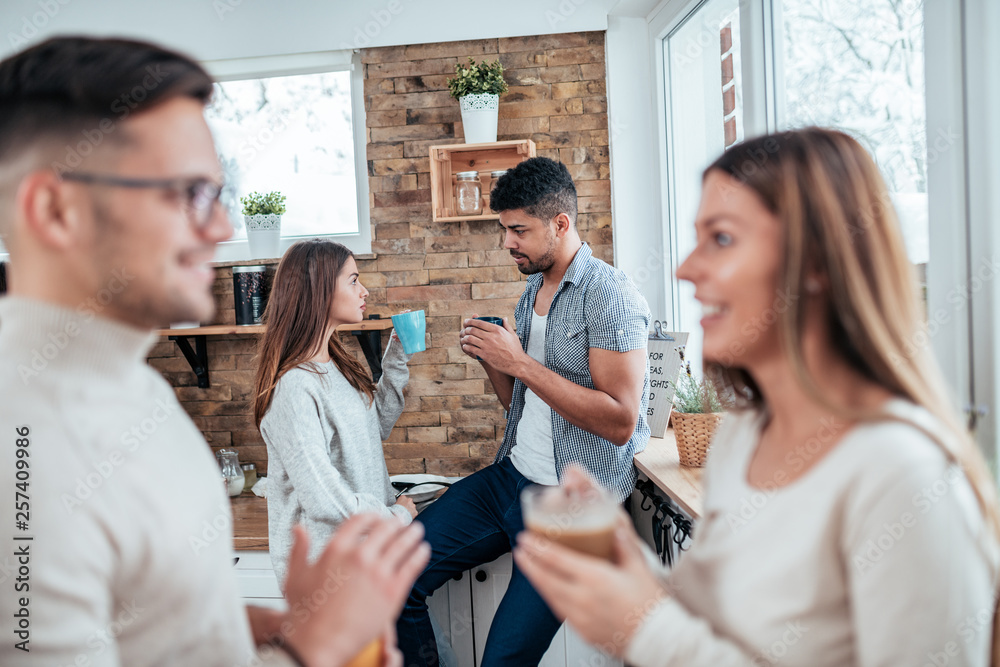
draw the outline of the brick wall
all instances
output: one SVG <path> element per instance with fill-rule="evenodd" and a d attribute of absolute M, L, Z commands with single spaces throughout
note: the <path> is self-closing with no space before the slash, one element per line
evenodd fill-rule
<path fill-rule="evenodd" d="M 405 307 L 427 310 L 428 350 L 413 358 L 405 412 L 384 445 L 390 473 L 419 472 L 465 475 L 491 462 L 504 428 L 503 414 L 480 366 L 459 351 L 457 333 L 461 320 L 473 313 L 511 316 L 524 281 L 504 249 L 497 221 L 436 223 L 431 220 L 428 148 L 432 145 L 463 141 L 459 104 L 449 96 L 445 82 L 459 61 L 500 58 L 511 90 L 501 98 L 498 140 L 533 138 L 538 154 L 565 162 L 580 194 L 578 228 L 599 258 L 612 261 L 607 105 L 605 93 L 604 33 L 595 32 L 370 49 L 363 51 L 373 255 L 358 259 L 363 281 L 370 291 L 369 312 L 387 316 Z M 192 373 L 172 342 L 160 342 L 149 359 L 177 388 L 178 396 L 213 447 L 234 446 L 243 460 L 250 460 L 266 471 L 266 450 L 249 416 L 255 337 L 209 339 L 211 389 L 197 389 Z M 220 267 L 216 287 L 223 322 L 232 315 L 231 271 Z M 341 338 L 360 355 L 352 336 Z"/>

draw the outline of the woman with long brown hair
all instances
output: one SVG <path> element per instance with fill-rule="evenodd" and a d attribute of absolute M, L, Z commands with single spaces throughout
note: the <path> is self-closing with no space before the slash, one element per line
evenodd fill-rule
<path fill-rule="evenodd" d="M 703 306 L 705 372 L 719 379 L 741 403 L 715 435 L 704 477 L 704 508 L 692 546 L 665 580 L 649 566 L 625 517 L 617 533 L 617 563 L 603 563 L 523 533 L 514 558 L 548 603 L 588 640 L 620 656 L 636 667 L 762 665 L 988 665 L 995 618 L 1000 520 L 995 484 L 973 440 L 963 426 L 929 350 L 921 347 L 922 321 L 917 286 L 885 184 L 871 158 L 855 140 L 840 132 L 812 128 L 753 139 L 730 149 L 706 170 L 696 225 L 697 246 L 676 273 L 693 284 Z"/>
<path fill-rule="evenodd" d="M 279 581 L 284 581 L 293 525 L 304 523 L 315 552 L 319 552 L 339 525 L 352 515 L 365 511 L 394 516 L 408 524 L 417 513 L 411 500 L 404 497 L 397 502 L 390 484 L 381 446 L 404 408 L 403 389 L 409 380 L 408 356 L 393 333 L 382 362 L 383 374 L 377 387 L 361 363 L 342 346 L 335 329 L 340 325 L 362 321 L 368 292 L 360 281 L 357 264 L 350 250 L 337 242 L 315 239 L 296 243 L 288 249 L 279 263 L 264 318 L 267 329 L 260 342 L 253 408 L 256 423 L 266 443 L 268 454 L 268 516 L 270 553 Z"/>

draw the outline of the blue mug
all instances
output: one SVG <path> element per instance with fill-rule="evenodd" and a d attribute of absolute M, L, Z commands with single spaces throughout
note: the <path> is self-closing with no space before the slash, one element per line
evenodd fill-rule
<path fill-rule="evenodd" d="M 393 327 L 403 346 L 404 352 L 408 354 L 424 351 L 426 347 L 425 338 L 426 327 L 425 310 L 419 310 L 398 314 L 392 316 Z"/>
<path fill-rule="evenodd" d="M 494 324 L 503 327 L 503 318 L 499 317 L 491 316 L 483 316 L 481 317 L 477 317 L 474 319 L 480 320 Z M 481 357 L 477 356 L 476 359 L 482 361 Z"/>

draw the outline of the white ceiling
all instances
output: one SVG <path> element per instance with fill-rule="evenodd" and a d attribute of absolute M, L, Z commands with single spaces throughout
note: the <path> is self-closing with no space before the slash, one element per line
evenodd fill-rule
<path fill-rule="evenodd" d="M 342 49 L 356 47 L 431 43 L 485 38 L 599 30 L 606 30 L 608 14 L 616 4 L 628 15 L 641 11 L 651 0 L 507 0 L 503 2 L 468 2 L 437 0 L 172 0 L 165 2 L 126 0 L 4 0 L 0 5 L 0 24 L 4 38 L 0 56 L 7 56 L 26 45 L 56 34 L 118 35 L 151 40 L 185 51 L 202 60 L 213 60 Z"/>

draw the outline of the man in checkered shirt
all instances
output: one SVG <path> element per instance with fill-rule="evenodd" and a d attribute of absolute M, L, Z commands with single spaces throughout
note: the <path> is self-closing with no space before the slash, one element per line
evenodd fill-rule
<path fill-rule="evenodd" d="M 545 158 L 531 158 L 500 177 L 491 195 L 491 208 L 499 214 L 505 245 L 521 272 L 530 278 L 515 311 L 516 331 L 507 317 L 503 326 L 468 318 L 459 336 L 462 350 L 481 362 L 508 417 L 504 438 L 493 464 L 459 482 L 419 516 L 433 550 L 429 565 L 416 583 L 398 624 L 399 643 L 408 667 L 440 664 L 425 598 L 458 573 L 491 561 L 510 550 L 523 526 L 519 496 L 527 484 L 556 485 L 567 464 L 579 463 L 623 500 L 635 485 L 634 455 L 645 448 L 650 433 L 646 420 L 649 379 L 645 353 L 650 315 L 646 302 L 625 273 L 595 258 L 576 230 L 577 202 L 576 188 L 564 164 Z M 481 663 L 483 667 L 537 665 L 561 625 L 515 565 L 510 584 L 494 618 Z"/>

